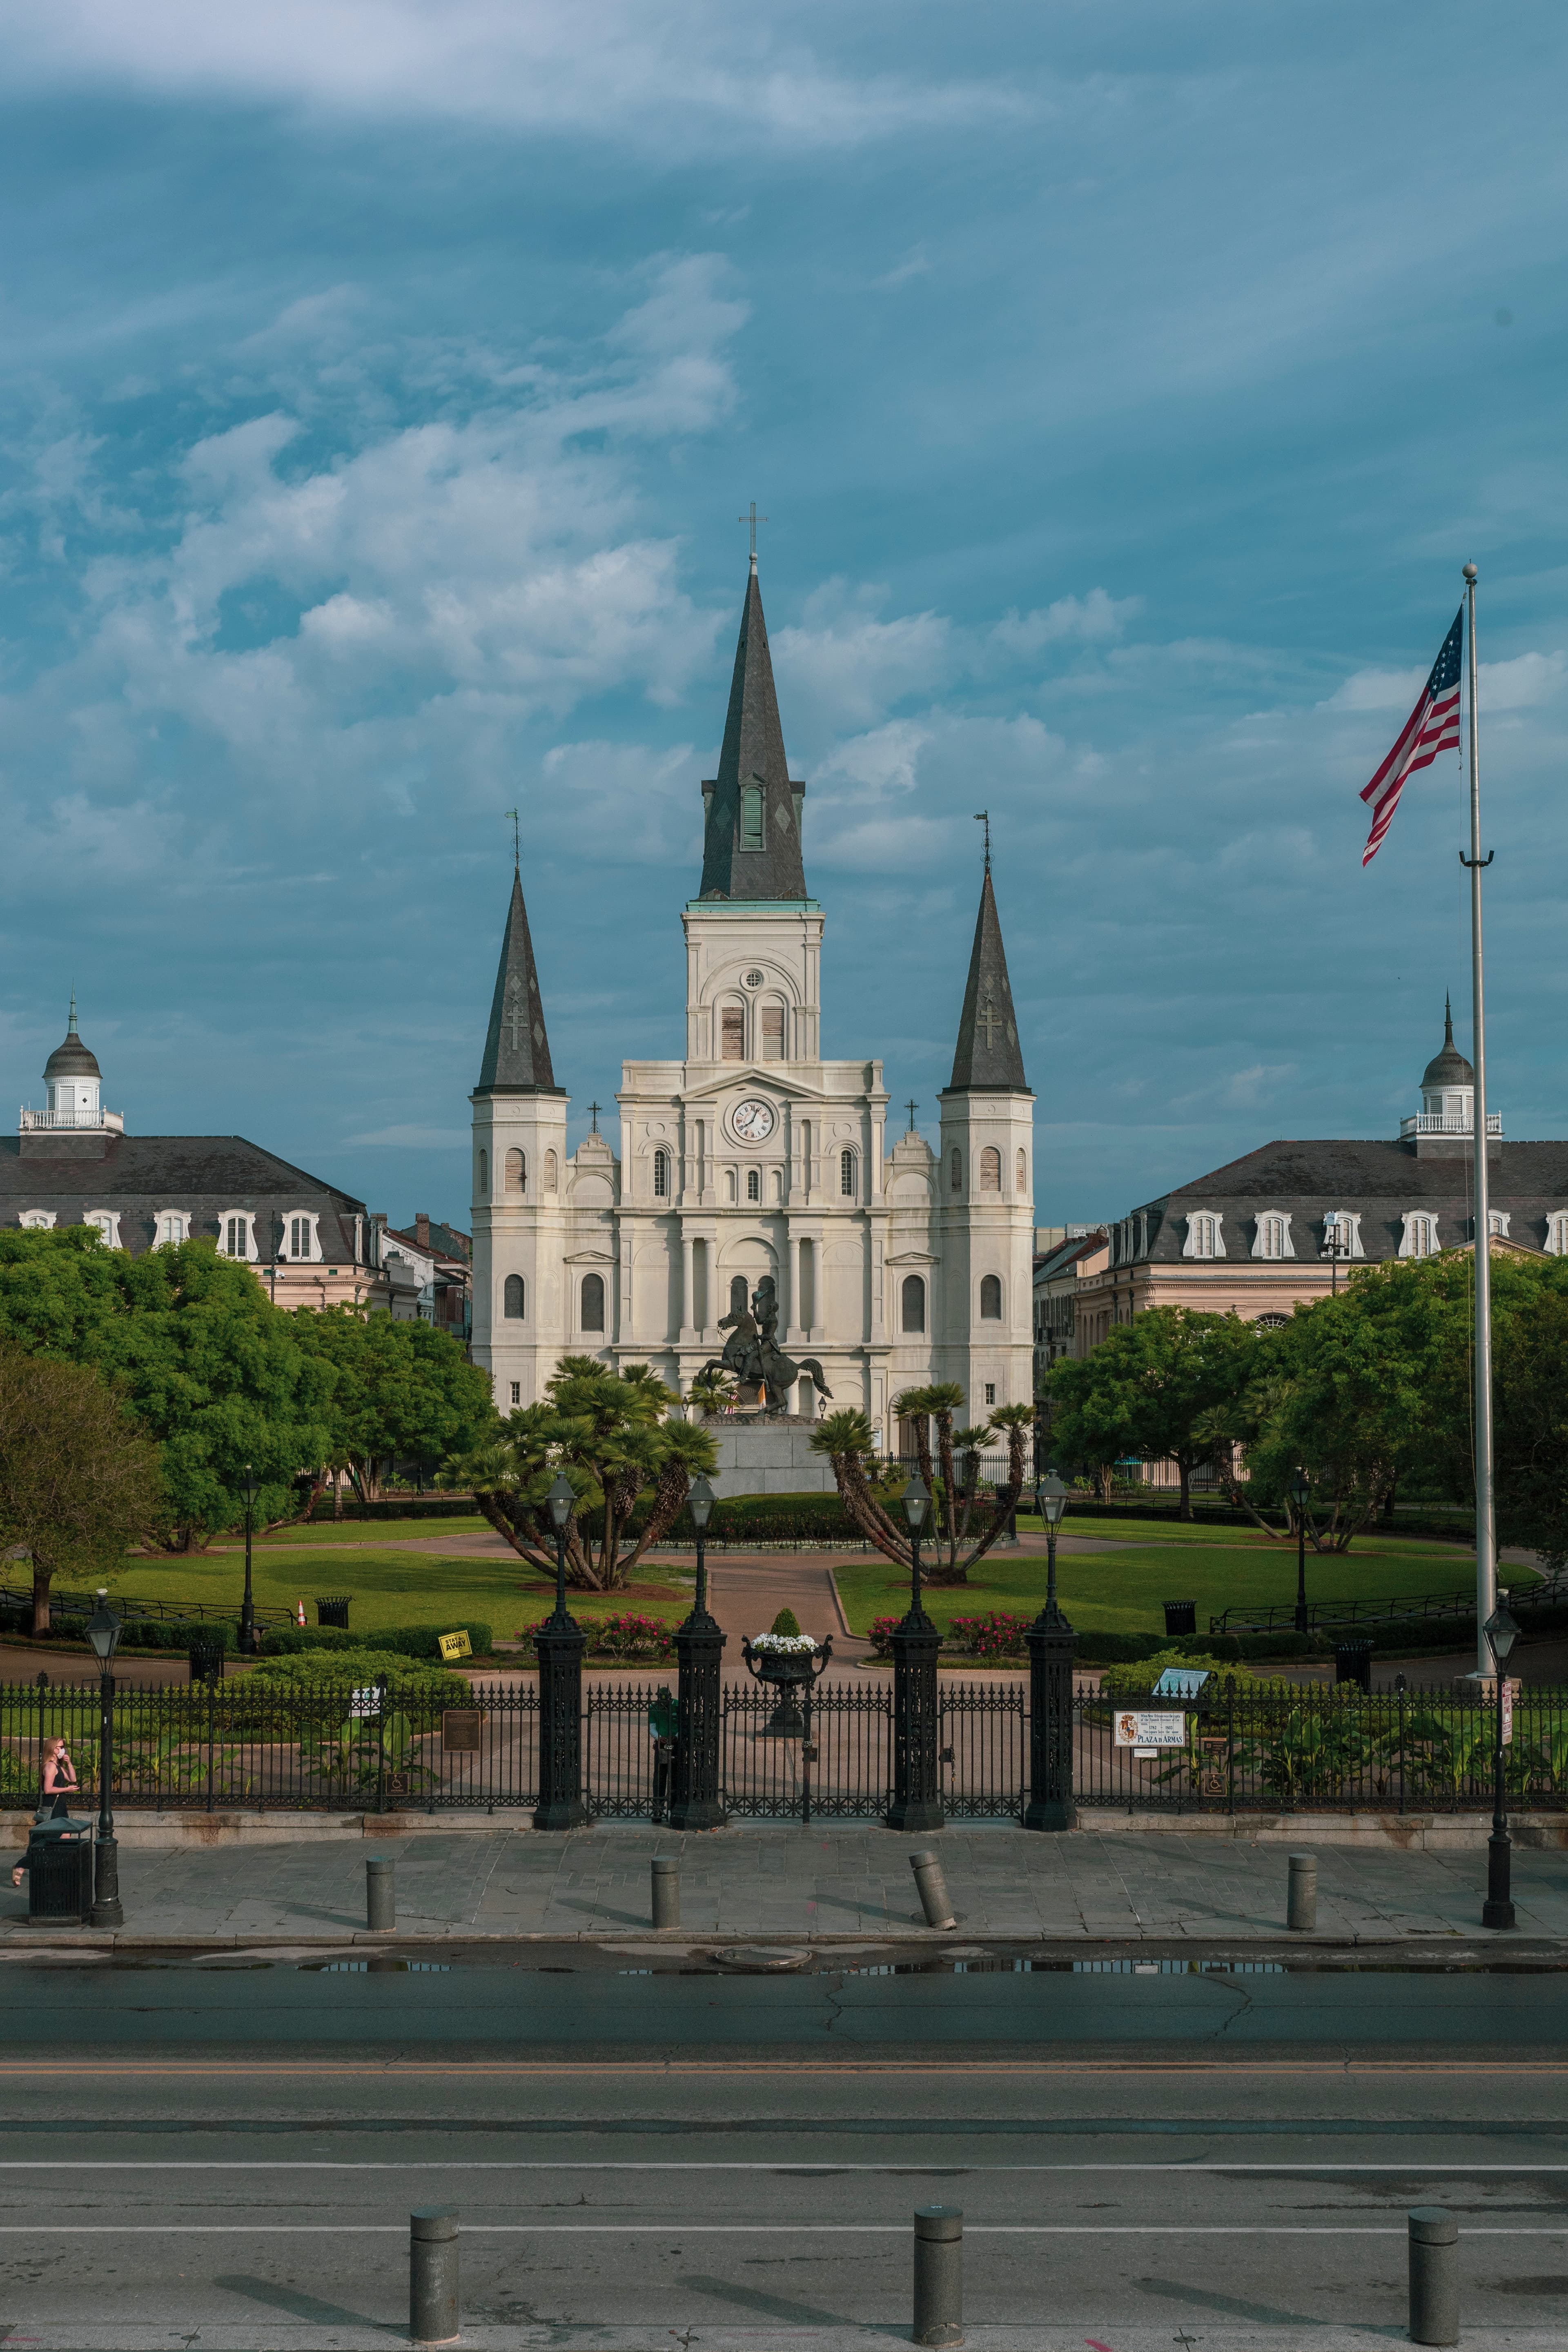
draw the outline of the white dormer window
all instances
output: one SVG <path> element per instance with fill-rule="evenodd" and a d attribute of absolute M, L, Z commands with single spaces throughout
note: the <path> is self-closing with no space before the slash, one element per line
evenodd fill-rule
<path fill-rule="evenodd" d="M 254 1237 L 254 1218 L 251 1213 L 227 1213 L 220 1222 L 220 1246 L 222 1254 L 230 1258 L 248 1261 L 258 1256 Z"/>
<path fill-rule="evenodd" d="M 1361 1213 L 1352 1213 L 1342 1210 L 1331 1210 L 1324 1214 L 1322 1252 L 1325 1256 L 1342 1259 L 1363 1257 L 1363 1251 L 1360 1231 Z"/>
<path fill-rule="evenodd" d="M 1276 1260 L 1293 1258 L 1295 1254 L 1290 1232 L 1291 1217 L 1289 1213 L 1265 1213 L 1257 1216 L 1252 1255 L 1257 1259 Z"/>
<path fill-rule="evenodd" d="M 1553 1255 L 1568 1255 L 1568 1211 L 1558 1211 L 1547 1217 L 1544 1246 L 1547 1253 Z"/>
<path fill-rule="evenodd" d="M 1489 1213 L 1489 1232 L 1494 1237 L 1509 1238 L 1510 1213 L 1491 1209 Z"/>
<path fill-rule="evenodd" d="M 1226 1254 L 1223 1234 L 1223 1213 L 1198 1212 L 1188 1213 L 1186 1219 L 1187 1230 L 1183 1254 L 1184 1257 L 1195 1259 L 1222 1259 Z"/>
<path fill-rule="evenodd" d="M 120 1248 L 119 1213 L 103 1210 L 89 1210 L 84 1213 L 83 1223 L 99 1233 L 107 1247 Z"/>
<path fill-rule="evenodd" d="M 1425 1213 L 1403 1213 L 1403 1231 L 1398 1254 L 1401 1259 L 1420 1259 L 1436 1253 L 1439 1248 L 1436 1216 Z"/>
<path fill-rule="evenodd" d="M 310 1262 L 319 1258 L 320 1251 L 316 1233 L 317 1220 L 314 1215 L 306 1213 L 289 1213 L 284 1220 L 284 1254 L 290 1261 Z"/>
<path fill-rule="evenodd" d="M 154 1213 L 154 1245 L 160 1247 L 182 1244 L 189 1237 L 189 1218 L 187 1213 L 171 1210 Z"/>
<path fill-rule="evenodd" d="M 19 1223 L 23 1230 L 49 1230 L 55 1227 L 57 1220 L 56 1213 L 43 1210 L 30 1210 L 20 1213 Z"/>

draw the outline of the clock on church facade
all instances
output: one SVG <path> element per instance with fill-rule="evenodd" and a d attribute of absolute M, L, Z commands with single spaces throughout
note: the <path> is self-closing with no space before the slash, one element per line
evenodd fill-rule
<path fill-rule="evenodd" d="M 747 587 L 718 777 L 704 782 L 704 860 L 699 891 L 682 908 L 687 978 L 684 1056 L 623 1064 L 618 1152 L 595 1128 L 567 1157 L 565 1091 L 556 1086 L 520 876 L 514 881 L 473 1116 L 474 1360 L 490 1370 L 500 1408 L 535 1402 L 563 1353 L 650 1364 L 680 1393 L 724 1341 L 718 1324 L 773 1278 L 781 1349 L 819 1359 L 835 1404 L 861 1406 L 889 1446 L 897 1442 L 890 1401 L 903 1388 L 941 1379 L 960 1384 L 967 1419 L 1032 1396 L 1033 1118 L 987 856 L 950 1083 L 941 1093 L 941 1151 L 912 1130 L 890 1139 L 880 1059 L 824 1060 L 819 1045 L 824 909 L 807 892 L 801 844 L 805 786 L 789 777 L 755 568 Z M 816 1411 L 809 1380 L 801 1409 Z"/>

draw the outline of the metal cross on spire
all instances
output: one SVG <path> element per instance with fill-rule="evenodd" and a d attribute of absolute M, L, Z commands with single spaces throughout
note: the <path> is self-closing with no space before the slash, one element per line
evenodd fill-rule
<path fill-rule="evenodd" d="M 906 1106 L 910 1114 L 910 1122 L 909 1132 L 912 1134 L 916 1132 L 915 1116 L 918 1106 L 917 1098 L 910 1098 Z"/>
<path fill-rule="evenodd" d="M 595 1134 L 598 1133 L 597 1119 L 601 1108 L 595 1100 L 589 1105 L 592 1118 L 591 1132 Z"/>
<path fill-rule="evenodd" d="M 512 822 L 514 830 L 514 869 L 520 870 L 521 859 L 519 811 L 515 808 L 502 814 Z"/>
<path fill-rule="evenodd" d="M 749 524 L 750 542 L 750 563 L 752 572 L 755 572 L 757 566 L 756 528 L 759 521 L 767 522 L 770 519 L 765 516 L 759 517 L 754 499 L 750 502 L 749 514 L 739 517 L 738 521 Z"/>
<path fill-rule="evenodd" d="M 989 811 L 975 813 L 974 821 L 982 823 L 984 827 L 984 865 L 986 873 L 990 872 L 991 857 L 991 844 L 989 827 Z"/>

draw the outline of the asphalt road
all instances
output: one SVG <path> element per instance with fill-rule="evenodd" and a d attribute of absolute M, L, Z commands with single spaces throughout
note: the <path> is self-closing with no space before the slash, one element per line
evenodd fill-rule
<path fill-rule="evenodd" d="M 967 2329 L 972 2347 L 1238 2348 L 1387 2343 L 1404 2329 L 1406 2208 L 1440 2201 L 1459 2214 L 1465 2294 L 1478 2344 L 1556 2348 L 1568 2340 L 1568 1978 L 1563 1975 L 826 1973 L 782 1979 L 668 1972 L 668 1959 L 620 1951 L 562 1973 L 495 1964 L 416 1973 L 227 1965 L 8 1967 L 6 2055 L 0 2062 L 0 2315 L 6 2346 L 117 2352 L 179 2343 L 207 2352 L 321 2351 L 395 2342 L 406 2320 L 406 2226 L 412 2205 L 454 2202 L 463 2216 L 464 2340 L 473 2346 L 637 2348 L 885 2345 L 909 2327 L 911 2207 L 938 2200 L 964 2209 Z"/>

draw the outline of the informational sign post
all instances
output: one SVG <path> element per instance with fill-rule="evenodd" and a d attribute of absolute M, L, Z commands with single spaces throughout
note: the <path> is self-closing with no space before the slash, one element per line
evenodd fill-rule
<path fill-rule="evenodd" d="M 1119 1710 L 1113 1718 L 1115 1746 L 1149 1756 L 1165 1750 L 1184 1748 L 1187 1745 L 1186 1715 L 1182 1712 L 1158 1712 Z"/>

